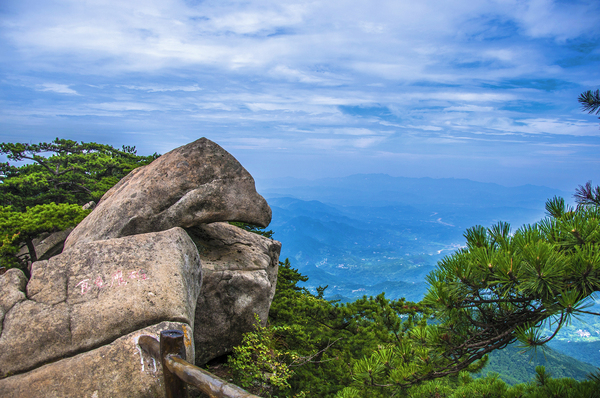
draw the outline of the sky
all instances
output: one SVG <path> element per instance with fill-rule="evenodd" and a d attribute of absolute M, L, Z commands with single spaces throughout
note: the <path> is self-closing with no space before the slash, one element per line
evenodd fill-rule
<path fill-rule="evenodd" d="M 358 173 L 381 173 L 404 177 L 463 178 L 512 186 L 526 184 L 542 185 L 570 191 L 589 180 L 600 184 L 600 119 L 581 111 L 577 98 L 582 91 L 600 89 L 600 1 L 503 0 L 335 1 L 60 0 L 0 0 L 0 142 L 48 142 L 57 137 L 115 145 L 135 145 L 139 154 L 162 153 L 206 136 L 234 155 L 256 179 L 340 177 Z"/>

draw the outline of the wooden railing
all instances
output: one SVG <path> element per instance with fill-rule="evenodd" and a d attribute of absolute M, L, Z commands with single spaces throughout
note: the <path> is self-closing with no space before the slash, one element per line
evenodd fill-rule
<path fill-rule="evenodd" d="M 229 383 L 210 373 L 186 361 L 184 341 L 184 333 L 178 330 L 165 330 L 160 333 L 160 341 L 148 335 L 140 336 L 138 343 L 141 348 L 150 355 L 161 362 L 163 371 L 164 382 L 167 398 L 182 398 L 187 397 L 187 384 L 193 385 L 211 398 L 261 398 L 248 392 L 233 384 Z"/>

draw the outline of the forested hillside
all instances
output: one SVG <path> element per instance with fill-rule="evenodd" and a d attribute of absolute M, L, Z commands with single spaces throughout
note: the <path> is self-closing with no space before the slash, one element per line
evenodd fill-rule
<path fill-rule="evenodd" d="M 252 333 L 229 361 L 229 367 L 236 382 L 262 396 L 374 397 L 402 396 L 413 397 L 595 397 L 599 387 L 595 378 L 587 380 L 594 367 L 553 352 L 545 354 L 521 353 L 522 348 L 513 345 L 491 353 L 489 360 L 485 357 L 478 363 L 457 374 L 407 385 L 395 394 L 393 384 L 381 382 L 400 370 L 393 354 L 397 349 L 407 362 L 423 365 L 419 351 L 427 346 L 425 336 L 418 333 L 434 315 L 420 304 L 399 300 L 387 300 L 383 294 L 376 297 L 366 297 L 344 305 L 337 304 L 322 298 L 323 289 L 316 296 L 297 285 L 307 279 L 295 270 L 287 260 L 280 264 L 278 287 L 269 316 L 269 326 Z"/>
<path fill-rule="evenodd" d="M 554 350 L 538 350 L 538 352 L 523 352 L 523 348 L 517 343 L 491 353 L 489 362 L 479 375 L 484 376 L 490 372 L 494 372 L 499 374 L 502 380 L 511 385 L 528 382 L 535 379 L 536 374 L 535 370 L 537 366 L 544 366 L 551 375 L 556 378 L 573 378 L 577 380 L 585 380 L 589 374 L 596 372 L 597 368 L 589 363 L 585 363 L 585 359 L 578 360 Z"/>

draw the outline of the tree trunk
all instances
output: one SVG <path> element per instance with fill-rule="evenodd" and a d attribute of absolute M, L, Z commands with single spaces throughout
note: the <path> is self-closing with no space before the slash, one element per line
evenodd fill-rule
<path fill-rule="evenodd" d="M 33 244 L 32 238 L 28 237 L 25 241 L 29 252 L 29 262 L 27 265 L 24 270 L 26 274 L 27 278 L 30 278 L 32 266 L 33 262 L 37 261 L 37 256 L 35 248 Z"/>

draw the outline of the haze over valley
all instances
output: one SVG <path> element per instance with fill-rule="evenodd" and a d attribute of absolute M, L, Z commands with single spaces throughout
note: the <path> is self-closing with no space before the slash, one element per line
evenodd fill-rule
<path fill-rule="evenodd" d="M 281 179 L 257 181 L 257 188 L 267 199 L 273 211 L 273 219 L 269 228 L 275 232 L 274 238 L 283 242 L 281 259 L 289 258 L 293 265 L 310 278 L 306 285 L 312 289 L 327 285 L 326 296 L 347 300 L 383 292 L 390 298 L 404 297 L 417 301 L 421 299 L 426 289 L 424 278 L 435 266 L 439 260 L 464 245 L 463 234 L 467 228 L 476 225 L 488 227 L 499 221 L 509 222 L 515 229 L 526 223 L 536 222 L 545 216 L 544 204 L 549 197 L 560 196 L 570 199 L 571 194 L 559 190 L 537 186 L 504 187 L 496 184 L 475 182 L 470 180 L 392 177 L 384 174 L 358 174 L 343 178 L 327 178 L 314 180 Z"/>

